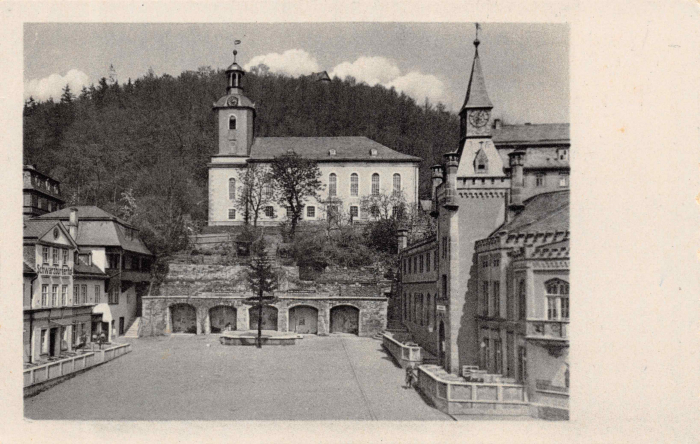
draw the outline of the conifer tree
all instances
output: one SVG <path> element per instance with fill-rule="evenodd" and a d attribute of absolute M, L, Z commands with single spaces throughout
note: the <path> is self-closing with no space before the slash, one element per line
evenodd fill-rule
<path fill-rule="evenodd" d="M 258 314 L 257 321 L 257 328 L 256 347 L 262 348 L 262 323 L 263 307 L 273 305 L 278 299 L 272 295 L 278 284 L 277 274 L 273 268 L 267 254 L 267 247 L 263 237 L 252 244 L 252 257 L 246 275 L 247 282 L 255 295 L 246 299 L 245 303 L 251 306 L 251 310 L 257 310 Z"/>

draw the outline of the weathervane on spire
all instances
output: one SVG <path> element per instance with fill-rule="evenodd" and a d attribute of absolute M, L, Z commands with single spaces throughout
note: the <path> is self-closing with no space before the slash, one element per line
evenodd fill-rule
<path fill-rule="evenodd" d="M 478 33 L 481 28 L 479 22 L 475 23 L 476 31 L 474 43 L 475 46 L 478 50 L 478 44 L 479 46 L 480 42 L 478 38 Z"/>
<path fill-rule="evenodd" d="M 234 48 L 233 52 L 234 58 L 234 63 L 236 63 L 236 59 L 237 51 L 235 48 L 237 45 L 241 44 L 241 40 L 235 40 L 234 43 Z"/>

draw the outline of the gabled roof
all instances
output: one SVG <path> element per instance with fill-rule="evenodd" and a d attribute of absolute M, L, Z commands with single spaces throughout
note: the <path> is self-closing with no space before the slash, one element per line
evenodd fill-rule
<path fill-rule="evenodd" d="M 478 49 L 475 49 L 475 53 L 464 103 L 459 113 L 466 109 L 479 108 L 492 108 L 493 106 L 488 96 L 487 91 L 478 53 Z M 478 40 L 474 44 L 478 46 Z"/>
<path fill-rule="evenodd" d="M 499 128 L 492 129 L 492 140 L 497 146 L 502 145 L 516 145 L 531 144 L 554 143 L 561 143 L 566 144 L 570 143 L 570 125 L 567 123 L 556 123 L 552 124 L 534 124 L 512 125 L 503 125 Z"/>
<path fill-rule="evenodd" d="M 138 236 L 130 239 L 124 233 L 124 228 L 134 229 L 133 227 L 115 216 L 95 206 L 77 206 L 78 212 L 78 222 L 77 244 L 84 246 L 120 247 L 126 250 L 138 253 L 150 255 L 152 254 Z M 68 221 L 71 208 L 66 208 L 61 210 L 43 215 L 31 221 L 46 219 Z"/>
<path fill-rule="evenodd" d="M 503 232 L 514 233 L 531 233 L 561 231 L 569 231 L 569 190 L 539 194 L 528 199 L 524 203 L 524 209 L 510 221 L 505 223 L 491 234 L 493 236 Z"/>
<path fill-rule="evenodd" d="M 389 161 L 420 162 L 421 158 L 400 153 L 364 136 L 343 136 L 341 137 L 256 137 L 251 148 L 251 160 L 271 160 L 292 151 L 304 158 L 316 160 L 317 162 L 352 161 Z M 376 150 L 376 155 L 372 156 L 372 150 Z"/>
<path fill-rule="evenodd" d="M 70 236 L 68 229 L 59 221 L 55 220 L 48 220 L 46 221 L 38 219 L 29 219 L 24 221 L 24 225 L 23 236 L 25 240 L 33 241 L 37 241 L 55 227 L 58 227 L 74 248 L 77 248 L 78 246 L 74 239 Z"/>
<path fill-rule="evenodd" d="M 28 265 L 26 261 L 24 262 L 23 263 L 23 274 L 36 274 L 35 270 L 29 265 Z"/>
<path fill-rule="evenodd" d="M 74 273 L 77 275 L 89 275 L 106 279 L 110 277 L 105 273 L 98 267 L 93 264 L 92 265 L 88 265 L 81 261 L 80 261 L 74 265 Z"/>

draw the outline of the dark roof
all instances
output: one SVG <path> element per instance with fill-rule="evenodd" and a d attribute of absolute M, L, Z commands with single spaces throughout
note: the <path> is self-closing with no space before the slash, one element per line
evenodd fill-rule
<path fill-rule="evenodd" d="M 293 151 L 302 157 L 319 161 L 341 161 L 346 160 L 359 161 L 390 161 L 421 162 L 420 158 L 398 152 L 364 136 L 345 136 L 341 137 L 256 137 L 251 149 L 251 160 L 269 160 Z M 376 156 L 371 155 L 372 149 L 376 150 Z M 335 155 L 331 155 L 331 150 L 335 150 Z"/>
<path fill-rule="evenodd" d="M 476 50 L 473 62 L 465 99 L 462 109 L 469 108 L 492 108 L 493 106 L 488 96 L 484 78 L 478 54 L 478 50 Z"/>
<path fill-rule="evenodd" d="M 327 72 L 324 69 L 324 71 L 313 73 L 307 76 L 312 80 L 317 81 L 321 81 L 330 82 L 331 80 Z"/>
<path fill-rule="evenodd" d="M 55 226 L 55 225 L 60 224 L 60 221 L 52 220 L 29 219 L 24 221 L 24 225 L 23 234 L 24 238 L 39 238 L 45 234 Z"/>
<path fill-rule="evenodd" d="M 495 145 L 510 145 L 553 143 L 570 143 L 570 125 L 567 123 L 556 123 L 554 124 L 537 124 L 515 125 L 503 125 L 499 128 L 494 128 L 492 132 L 492 139 Z"/>
<path fill-rule="evenodd" d="M 77 244 L 84 246 L 103 246 L 107 247 L 111 246 L 120 247 L 129 251 L 150 255 L 152 254 L 139 238 L 138 235 L 131 239 L 127 238 L 124 232 L 125 228 L 135 229 L 133 227 L 115 216 L 95 206 L 79 206 L 74 208 L 78 208 L 78 225 Z M 65 221 L 69 220 L 70 208 L 65 209 L 43 215 L 36 219 L 30 220 L 53 219 Z"/>
<path fill-rule="evenodd" d="M 107 279 L 109 276 L 92 263 L 92 265 L 88 265 L 81 261 L 80 261 L 74 265 L 74 270 L 75 274 L 81 275 L 92 275 Z"/>
<path fill-rule="evenodd" d="M 34 270 L 31 266 L 26 263 L 28 262 L 23 262 L 23 274 L 36 274 Z"/>
<path fill-rule="evenodd" d="M 505 223 L 492 234 L 492 236 L 502 232 L 515 233 L 529 233 L 559 231 L 569 231 L 569 190 L 539 194 L 528 199 L 524 203 L 524 209 L 510 221 Z"/>

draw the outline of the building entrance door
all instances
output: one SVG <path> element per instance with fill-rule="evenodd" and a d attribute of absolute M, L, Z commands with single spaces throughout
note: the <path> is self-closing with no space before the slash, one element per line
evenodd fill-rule
<path fill-rule="evenodd" d="M 49 356 L 57 356 L 58 354 L 58 345 L 59 337 L 58 333 L 59 329 L 57 328 L 52 328 L 51 330 L 50 328 L 49 341 Z"/>
<path fill-rule="evenodd" d="M 125 326 L 125 321 L 124 317 L 120 317 L 119 320 L 119 334 L 120 336 L 124 335 L 125 331 L 124 332 Z"/>
<path fill-rule="evenodd" d="M 445 366 L 445 329 L 444 322 L 440 321 L 439 329 L 438 342 L 438 351 L 439 365 L 443 367 Z"/>

